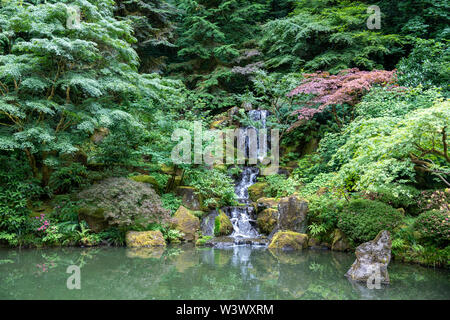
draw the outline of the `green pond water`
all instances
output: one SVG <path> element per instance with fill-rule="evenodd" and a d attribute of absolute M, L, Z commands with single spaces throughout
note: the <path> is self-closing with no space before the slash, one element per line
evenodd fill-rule
<path fill-rule="evenodd" d="M 228 249 L 196 248 L 187 246 L 156 250 L 146 249 L 133 250 L 125 248 L 69 248 L 47 249 L 0 249 L 0 299 L 450 299 L 450 272 L 446 270 L 429 268 L 392 262 L 389 266 L 391 284 L 380 289 L 369 289 L 363 284 L 351 283 L 344 275 L 354 260 L 354 255 L 327 251 L 280 252 L 241 246 Z M 66 284 L 71 275 L 66 272 L 69 265 L 78 265 L 81 269 L 81 290 L 68 290 Z"/>

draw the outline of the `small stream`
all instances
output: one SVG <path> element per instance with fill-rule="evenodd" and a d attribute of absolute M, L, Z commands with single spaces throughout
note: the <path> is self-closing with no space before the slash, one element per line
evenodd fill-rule
<path fill-rule="evenodd" d="M 0 249 L 0 299 L 197 299 L 343 299 L 450 299 L 450 272 L 446 270 L 428 268 L 391 262 L 388 269 L 392 283 L 379 289 L 368 289 L 364 284 L 352 283 L 344 275 L 354 260 L 354 254 L 328 251 L 307 250 L 296 252 L 282 252 L 251 246 L 235 246 L 228 249 L 198 248 L 187 245 L 179 247 L 169 247 L 165 249 L 137 249 L 101 247 L 95 248 Z M 67 279 L 72 274 L 65 273 L 70 265 L 80 266 L 81 290 L 69 290 L 66 286 Z"/>

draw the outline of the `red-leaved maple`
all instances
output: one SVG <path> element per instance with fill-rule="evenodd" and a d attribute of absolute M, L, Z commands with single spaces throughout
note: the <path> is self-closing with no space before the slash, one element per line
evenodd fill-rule
<path fill-rule="evenodd" d="M 354 105 L 361 101 L 362 97 L 371 89 L 373 85 L 394 85 L 396 78 L 396 70 L 390 71 L 381 70 L 365 71 L 361 71 L 357 68 L 341 70 L 337 75 L 332 75 L 327 72 L 319 72 L 308 74 L 304 74 L 304 79 L 300 85 L 287 94 L 288 98 L 302 94 L 310 94 L 314 96 L 307 105 L 293 112 L 293 115 L 298 115 L 298 120 L 289 129 L 289 131 L 301 125 L 312 118 L 317 113 L 323 112 L 327 106 L 332 106 L 331 111 L 339 127 L 342 123 L 337 114 L 335 106 L 342 104 Z"/>

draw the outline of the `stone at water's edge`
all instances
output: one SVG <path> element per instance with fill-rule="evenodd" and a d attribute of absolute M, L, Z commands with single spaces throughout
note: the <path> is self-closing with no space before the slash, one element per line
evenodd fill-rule
<path fill-rule="evenodd" d="M 214 235 L 217 236 L 225 236 L 230 235 L 233 231 L 233 226 L 231 222 L 229 217 L 221 210 L 219 210 L 219 214 L 215 217 L 214 226 L 215 224 L 214 231 Z"/>
<path fill-rule="evenodd" d="M 379 233 L 374 240 L 366 242 L 357 247 L 355 252 L 356 256 L 356 260 L 346 274 L 347 277 L 352 280 L 366 282 L 369 277 L 379 276 L 381 284 L 389 284 L 390 281 L 387 269 L 391 256 L 391 241 L 389 232 L 385 230 Z"/>
<path fill-rule="evenodd" d="M 131 248 L 146 247 L 153 247 L 166 246 L 166 243 L 162 234 L 160 231 L 145 231 L 141 232 L 133 231 L 128 231 L 126 234 L 126 246 Z"/>
<path fill-rule="evenodd" d="M 308 247 L 308 235 L 290 231 L 278 231 L 273 237 L 270 243 L 268 248 L 271 249 L 295 250 L 301 250 Z"/>
<path fill-rule="evenodd" d="M 184 241 L 195 241 L 197 236 L 197 232 L 200 228 L 200 223 L 199 219 L 190 212 L 186 207 L 180 206 L 176 212 L 171 220 L 171 227 L 183 233 L 183 237 L 182 237 Z"/>
<path fill-rule="evenodd" d="M 281 199 L 278 205 L 279 218 L 278 221 L 277 230 L 287 230 L 294 231 L 300 233 L 305 233 L 307 225 L 307 218 L 308 206 L 307 202 L 294 195 L 293 196 L 287 197 Z"/>
<path fill-rule="evenodd" d="M 268 235 L 269 234 L 273 231 L 277 224 L 278 212 L 277 210 L 272 208 L 268 208 L 261 212 L 258 216 L 257 221 L 257 225 L 259 229 L 260 232 Z"/>
<path fill-rule="evenodd" d="M 176 193 L 177 195 L 182 197 L 182 200 L 183 206 L 190 210 L 198 211 L 202 210 L 202 200 L 200 196 L 196 194 L 196 190 L 194 187 L 184 186 L 180 186 L 176 188 Z"/>
<path fill-rule="evenodd" d="M 334 251 L 346 251 L 350 249 L 350 244 L 348 239 L 344 233 L 340 230 L 336 228 L 333 235 L 333 239 L 331 249 Z"/>

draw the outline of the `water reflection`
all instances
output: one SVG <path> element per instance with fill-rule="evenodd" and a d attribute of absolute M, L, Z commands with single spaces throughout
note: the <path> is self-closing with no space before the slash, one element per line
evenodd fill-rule
<path fill-rule="evenodd" d="M 446 270 L 429 269 L 418 266 L 391 263 L 389 270 L 392 283 L 379 290 L 370 290 L 363 284 L 348 281 L 344 275 L 354 260 L 354 255 L 327 251 L 286 252 L 245 246 L 238 246 L 227 249 L 195 248 L 188 245 L 163 249 L 92 248 L 86 249 L 77 248 L 18 250 L 0 249 L 0 299 L 450 299 L 450 272 Z M 78 265 L 81 269 L 81 290 L 68 290 L 66 286 L 67 276 L 66 270 L 69 265 Z"/>

